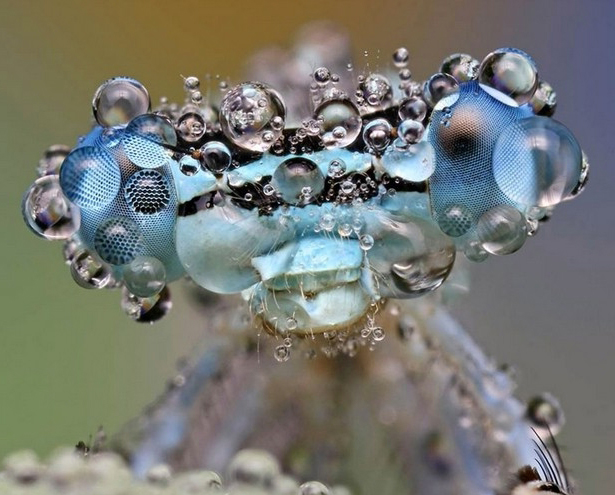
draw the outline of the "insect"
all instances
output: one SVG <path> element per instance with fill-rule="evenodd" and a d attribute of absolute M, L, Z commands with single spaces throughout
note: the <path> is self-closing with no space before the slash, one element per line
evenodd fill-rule
<path fill-rule="evenodd" d="M 66 240 L 65 255 L 75 281 L 86 288 L 122 287 L 122 308 L 137 321 L 155 321 L 170 309 L 168 284 L 186 275 L 203 288 L 221 294 L 242 294 L 262 328 L 274 335 L 302 337 L 335 333 L 358 336 L 377 326 L 375 315 L 387 300 L 419 297 L 437 290 L 449 276 L 459 252 L 474 261 L 517 251 L 559 202 L 576 196 L 587 180 L 588 163 L 570 130 L 550 117 L 555 107 L 554 92 L 539 78 L 534 61 L 526 53 L 510 48 L 492 51 L 481 63 L 461 53 L 446 58 L 439 71 L 422 84 L 408 78 L 407 63 L 396 57 L 397 77 L 368 72 L 357 77 L 355 94 L 345 92 L 338 76 L 325 67 L 316 68 L 309 82 L 310 114 L 297 116 L 274 87 L 252 80 L 227 89 L 217 108 L 203 99 L 198 78 L 185 78 L 186 102 L 182 107 L 164 102 L 152 111 L 149 94 L 141 83 L 124 77 L 107 80 L 95 93 L 93 105 L 97 125 L 66 155 L 59 168 L 57 156 L 27 192 L 22 207 L 27 225 L 42 237 Z"/>

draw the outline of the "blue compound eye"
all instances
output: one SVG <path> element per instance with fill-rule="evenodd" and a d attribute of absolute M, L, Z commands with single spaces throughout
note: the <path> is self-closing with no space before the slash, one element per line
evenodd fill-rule
<path fill-rule="evenodd" d="M 171 195 L 170 186 L 166 178 L 156 170 L 139 170 L 129 178 L 124 188 L 124 195 L 127 203 L 135 212 L 143 214 L 152 214 L 157 213 L 166 208 L 169 204 Z"/>
<path fill-rule="evenodd" d="M 69 200 L 78 206 L 85 209 L 99 209 L 112 202 L 119 191 L 121 179 L 119 166 L 108 152 L 102 148 L 86 146 L 73 150 L 67 157 L 60 168 L 60 182 L 63 192 Z"/>
<path fill-rule="evenodd" d="M 139 228 L 135 222 L 125 217 L 117 217 L 106 220 L 97 230 L 94 237 L 94 246 L 97 252 L 103 261 L 113 265 L 123 265 L 129 263 L 138 255 L 143 252 L 144 248 L 142 237 Z"/>

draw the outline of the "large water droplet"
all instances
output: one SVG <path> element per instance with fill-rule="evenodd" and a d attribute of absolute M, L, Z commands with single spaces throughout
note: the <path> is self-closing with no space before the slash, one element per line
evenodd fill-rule
<path fill-rule="evenodd" d="M 459 91 L 459 84 L 453 76 L 443 73 L 435 73 L 425 84 L 423 90 L 423 96 L 426 102 L 432 107 L 433 107 L 443 98 Z"/>
<path fill-rule="evenodd" d="M 324 189 L 325 181 L 324 177 L 316 164 L 310 160 L 300 157 L 294 157 L 288 159 L 280 164 L 276 169 L 272 178 L 272 184 L 286 202 L 292 204 L 306 203 L 314 200 Z M 309 194 L 306 194 L 307 188 L 309 188 Z"/>
<path fill-rule="evenodd" d="M 471 55 L 460 53 L 456 53 L 446 58 L 442 63 L 440 70 L 441 73 L 445 73 L 453 76 L 458 82 L 464 82 L 475 79 L 478 75 L 478 73 L 480 62 L 472 57 Z"/>
<path fill-rule="evenodd" d="M 111 268 L 87 250 L 83 250 L 75 255 L 72 260 L 70 267 L 72 277 L 79 286 L 89 289 L 99 289 L 108 285 L 112 280 Z"/>
<path fill-rule="evenodd" d="M 228 477 L 230 482 L 238 482 L 265 488 L 271 486 L 274 479 L 280 474 L 280 467 L 277 460 L 270 454 L 264 451 L 253 449 L 245 449 L 240 451 L 231 459 L 228 470 Z"/>
<path fill-rule="evenodd" d="M 137 116 L 148 112 L 150 108 L 150 98 L 148 93 L 144 86 L 134 79 L 123 77 L 117 77 L 104 82 L 97 90 L 94 96 L 92 104 L 95 119 L 102 126 L 109 127 L 126 124 Z"/>
<path fill-rule="evenodd" d="M 258 82 L 247 82 L 236 86 L 226 93 L 221 103 L 219 115 L 221 128 L 224 133 L 233 143 L 242 148 L 257 152 L 266 152 L 282 134 L 283 128 L 279 123 L 279 119 L 285 120 L 286 110 L 281 96 L 269 86 Z"/>
<path fill-rule="evenodd" d="M 203 146 L 200 151 L 201 151 L 202 162 L 204 166 L 214 174 L 220 174 L 230 167 L 232 159 L 231 152 L 225 144 L 217 141 L 210 141 Z"/>
<path fill-rule="evenodd" d="M 363 100 L 370 108 L 370 110 L 378 110 L 386 108 L 391 104 L 393 96 L 391 84 L 387 78 L 380 74 L 369 74 L 359 85 L 359 89 Z"/>
<path fill-rule="evenodd" d="M 504 255 L 513 253 L 522 247 L 527 237 L 527 223 L 523 215 L 514 207 L 507 205 L 499 205 L 486 212 L 479 218 L 476 229 L 478 236 L 482 243 L 482 247 L 489 253 L 497 255 Z"/>
<path fill-rule="evenodd" d="M 324 145 L 328 148 L 345 147 L 353 143 L 359 134 L 361 130 L 362 121 L 358 109 L 355 104 L 345 98 L 327 100 L 318 106 L 315 111 L 315 116 L 322 118 L 321 132 Z"/>
<path fill-rule="evenodd" d="M 162 262 L 156 258 L 152 257 L 138 256 L 134 260 L 124 267 L 123 274 L 124 283 L 129 292 L 141 298 L 150 297 L 159 293 L 164 287 L 166 283 L 166 273 L 165 268 Z"/>
<path fill-rule="evenodd" d="M 542 435 L 548 435 L 550 430 L 551 434 L 556 435 L 563 428 L 565 421 L 565 416 L 562 408 L 558 400 L 552 395 L 548 393 L 544 393 L 529 400 L 527 405 L 526 416 L 538 433 Z"/>
<path fill-rule="evenodd" d="M 520 50 L 512 48 L 501 48 L 487 55 L 480 65 L 478 78 L 480 83 L 496 90 L 508 96 L 520 104 L 530 101 L 538 85 L 538 80 L 536 67 L 530 56 Z"/>
<path fill-rule="evenodd" d="M 33 183 L 25 194 L 22 203 L 22 212 L 25 223 L 36 235 L 52 240 L 58 240 L 70 238 L 80 228 L 80 210 L 67 199 L 61 190 L 58 177 L 54 175 L 48 175 L 39 178 Z"/>
<path fill-rule="evenodd" d="M 153 323 L 159 320 L 169 312 L 172 306 L 169 288 L 165 287 L 162 291 L 151 297 L 142 298 L 130 293 L 125 287 L 122 291 L 121 306 L 124 312 L 132 319 L 138 322 L 147 323 Z"/>
<path fill-rule="evenodd" d="M 365 143 L 372 152 L 379 155 L 386 149 L 390 142 L 392 128 L 389 122 L 385 119 L 375 119 L 370 122 L 364 127 L 363 136 Z"/>

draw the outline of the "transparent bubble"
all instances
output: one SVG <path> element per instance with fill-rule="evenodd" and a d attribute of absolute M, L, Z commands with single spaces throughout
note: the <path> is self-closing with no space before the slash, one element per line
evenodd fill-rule
<path fill-rule="evenodd" d="M 326 85 L 331 79 L 331 74 L 329 70 L 325 67 L 318 67 L 314 72 L 313 76 L 315 81 L 320 85 Z"/>
<path fill-rule="evenodd" d="M 328 232 L 332 231 L 334 227 L 336 222 L 335 218 L 332 214 L 328 213 L 324 213 L 320 218 L 319 223 L 320 228 L 325 231 Z"/>
<path fill-rule="evenodd" d="M 399 138 L 403 140 L 407 144 L 416 144 L 422 139 L 425 129 L 422 123 L 415 120 L 404 120 L 399 124 L 398 129 L 398 134 Z"/>
<path fill-rule="evenodd" d="M 496 182 L 504 194 L 514 201 L 529 206 L 553 206 L 569 196 L 578 183 L 582 166 L 582 151 L 576 139 L 564 125 L 548 117 L 537 116 L 516 121 L 503 131 L 496 142 L 493 153 L 493 172 Z"/>
<path fill-rule="evenodd" d="M 201 114 L 193 112 L 188 112 L 180 116 L 176 125 L 178 135 L 180 139 L 189 144 L 192 144 L 199 141 L 204 136 L 206 129 L 206 124 Z"/>
<path fill-rule="evenodd" d="M 489 253 L 483 249 L 482 244 L 478 241 L 474 240 L 465 245 L 463 251 L 467 259 L 473 262 L 480 262 L 485 261 L 489 257 Z"/>
<path fill-rule="evenodd" d="M 71 275 L 77 284 L 82 287 L 88 289 L 98 289 L 103 288 L 112 282 L 112 275 L 110 266 L 103 262 L 96 256 L 85 249 L 74 256 L 70 266 Z"/>
<path fill-rule="evenodd" d="M 147 323 L 153 323 L 161 319 L 169 312 L 172 307 L 172 303 L 169 288 L 165 286 L 160 292 L 153 296 L 142 298 L 130 293 L 126 288 L 122 288 L 121 306 L 123 311 L 132 319 L 138 322 Z"/>
<path fill-rule="evenodd" d="M 64 160 L 71 150 L 71 148 L 65 145 L 56 144 L 49 147 L 45 152 L 43 157 L 39 162 L 37 169 L 37 173 L 39 177 L 47 175 L 57 175 Z"/>
<path fill-rule="evenodd" d="M 501 48 L 487 55 L 480 65 L 478 79 L 480 83 L 496 90 L 508 96 L 520 104 L 526 103 L 530 101 L 538 85 L 537 69 L 530 56 L 520 50 L 512 48 Z"/>
<path fill-rule="evenodd" d="M 203 166 L 215 174 L 219 174 L 227 170 L 231 166 L 232 156 L 230 150 L 224 143 L 216 141 L 210 141 L 200 148 Z"/>
<path fill-rule="evenodd" d="M 572 199 L 579 195 L 585 188 L 587 184 L 589 177 L 589 171 L 590 167 L 588 159 L 585 153 L 582 150 L 582 158 L 581 171 L 579 179 L 577 184 L 570 194 L 567 199 Z"/>
<path fill-rule="evenodd" d="M 393 98 L 392 87 L 388 79 L 384 75 L 372 73 L 367 76 L 359 85 L 359 90 L 365 103 L 369 106 L 371 110 L 379 109 L 383 109 L 390 106 Z"/>
<path fill-rule="evenodd" d="M 325 179 L 317 165 L 313 161 L 300 157 L 294 157 L 286 160 L 277 167 L 272 178 L 272 184 L 281 196 L 287 203 L 294 204 L 308 202 L 321 193 L 325 185 Z M 306 188 L 309 188 L 309 195 L 306 195 Z"/>
<path fill-rule="evenodd" d="M 150 98 L 148 93 L 144 86 L 134 79 L 123 77 L 118 77 L 105 81 L 97 90 L 92 101 L 94 116 L 97 122 L 102 126 L 109 127 L 126 124 L 137 116 L 146 113 L 150 110 Z"/>
<path fill-rule="evenodd" d="M 393 263 L 391 267 L 391 276 L 396 289 L 407 296 L 415 297 L 435 290 L 443 284 L 452 269 L 455 258 L 455 253 L 454 246 L 449 245 L 441 249 L 433 249 L 420 256 L 412 257 L 410 259 Z"/>
<path fill-rule="evenodd" d="M 191 92 L 199 89 L 200 85 L 200 82 L 198 78 L 193 76 L 189 76 L 184 79 L 184 89 L 187 91 Z"/>
<path fill-rule="evenodd" d="M 484 249 L 488 252 L 495 255 L 504 255 L 513 253 L 522 247 L 527 237 L 527 224 L 523 215 L 514 207 L 507 205 L 499 205 L 484 213 L 478 220 L 476 231 Z"/>
<path fill-rule="evenodd" d="M 36 235 L 52 240 L 68 239 L 80 228 L 80 210 L 65 197 L 60 186 L 59 180 L 56 175 L 47 175 L 36 180 L 25 193 L 22 203 L 22 212 L 25 223 Z"/>
<path fill-rule="evenodd" d="M 136 165 L 143 168 L 156 168 L 165 164 L 169 159 L 170 153 L 169 148 L 174 148 L 177 144 L 177 135 L 174 127 L 168 119 L 160 115 L 154 114 L 144 114 L 133 119 L 126 128 L 124 136 L 122 139 L 122 145 L 127 157 Z"/>
<path fill-rule="evenodd" d="M 321 130 L 323 143 L 329 149 L 338 147 L 343 148 L 353 143 L 356 139 L 361 131 L 362 122 L 358 108 L 349 99 L 343 98 L 341 99 L 333 99 L 327 100 L 318 106 L 315 111 L 315 115 L 322 118 Z M 334 130 L 340 128 L 344 130 L 344 136 L 339 138 L 334 135 Z"/>
<path fill-rule="evenodd" d="M 272 196 L 274 193 L 275 195 L 276 190 L 274 186 L 270 184 L 267 184 L 263 186 L 263 193 L 267 196 Z"/>
<path fill-rule="evenodd" d="M 393 62 L 396 67 L 401 68 L 405 67 L 409 61 L 409 53 L 407 49 L 402 46 L 394 51 L 393 56 Z"/>
<path fill-rule="evenodd" d="M 367 234 L 363 234 L 359 239 L 359 242 L 360 248 L 366 251 L 370 250 L 374 245 L 374 239 L 371 235 Z"/>
<path fill-rule="evenodd" d="M 550 84 L 545 81 L 539 81 L 538 86 L 530 101 L 531 106 L 534 114 L 549 117 L 551 117 L 555 112 L 557 104 L 557 97 L 556 93 Z"/>
<path fill-rule="evenodd" d="M 469 231 L 475 224 L 471 211 L 468 208 L 461 204 L 451 204 L 445 208 L 438 217 L 438 224 L 441 230 L 450 237 L 460 237 Z"/>
<path fill-rule="evenodd" d="M 457 53 L 449 56 L 443 61 L 439 72 L 451 75 L 459 82 L 466 82 L 477 78 L 480 65 L 480 62 L 470 55 L 462 53 Z"/>
<path fill-rule="evenodd" d="M 398 112 L 399 118 L 402 120 L 410 120 L 423 121 L 427 113 L 427 106 L 424 100 L 418 97 L 411 97 L 405 99 L 400 102 Z"/>
<path fill-rule="evenodd" d="M 255 486 L 266 487 L 270 487 L 275 479 L 280 473 L 280 467 L 276 458 L 267 452 L 254 449 L 244 449 L 235 454 L 229 463 L 228 472 L 228 477 L 230 482 L 237 482 Z"/>
<path fill-rule="evenodd" d="M 300 487 L 300 495 L 330 495 L 330 491 L 327 486 L 319 482 L 315 481 L 308 481 L 310 482 L 303 483 Z"/>
<path fill-rule="evenodd" d="M 548 393 L 544 393 L 529 400 L 527 404 L 526 413 L 526 417 L 541 436 L 549 434 L 549 429 L 551 434 L 557 435 L 565 424 L 565 416 L 562 408 L 558 400 L 552 395 Z"/>
<path fill-rule="evenodd" d="M 200 166 L 199 162 L 191 156 L 185 155 L 180 159 L 179 164 L 179 168 L 182 173 L 187 176 L 192 176 L 199 172 Z"/>
<path fill-rule="evenodd" d="M 279 362 L 285 362 L 289 360 L 290 358 L 290 350 L 288 346 L 284 345 L 278 345 L 274 350 L 274 358 Z"/>
<path fill-rule="evenodd" d="M 443 73 L 435 73 L 425 84 L 423 90 L 423 96 L 426 102 L 432 107 L 433 107 L 442 99 L 447 96 L 459 91 L 459 83 L 453 76 Z"/>
<path fill-rule="evenodd" d="M 403 140 L 403 149 L 388 148 L 382 158 L 382 164 L 390 176 L 413 182 L 421 182 L 426 180 L 435 172 L 436 160 L 434 148 L 429 141 L 423 140 L 416 144 L 408 146 Z"/>
<path fill-rule="evenodd" d="M 374 327 L 371 332 L 373 340 L 377 342 L 384 340 L 385 336 L 385 332 L 383 328 L 381 327 Z"/>
<path fill-rule="evenodd" d="M 225 95 L 221 103 L 219 115 L 221 128 L 224 133 L 233 143 L 242 148 L 257 152 L 266 152 L 270 147 L 282 134 L 283 126 L 279 126 L 279 119 L 285 120 L 286 111 L 282 98 L 275 90 L 264 84 L 257 82 L 246 82 L 232 88 Z M 271 133 L 271 138 L 264 141 L 263 136 L 267 132 Z"/>
<path fill-rule="evenodd" d="M 162 262 L 155 257 L 138 256 L 126 266 L 124 267 L 123 274 L 124 283 L 129 292 L 139 297 L 144 298 L 153 296 L 159 293 L 164 287 L 166 283 L 166 271 Z"/>
<path fill-rule="evenodd" d="M 370 121 L 364 128 L 363 133 L 363 138 L 365 143 L 371 151 L 377 154 L 381 154 L 388 146 L 391 140 L 391 134 L 392 128 L 389 122 L 383 118 Z"/>

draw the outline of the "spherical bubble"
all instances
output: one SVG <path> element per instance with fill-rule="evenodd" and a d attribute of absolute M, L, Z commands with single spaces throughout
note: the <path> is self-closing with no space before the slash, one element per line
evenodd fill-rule
<path fill-rule="evenodd" d="M 365 143 L 372 152 L 379 154 L 385 150 L 389 144 L 391 139 L 391 134 L 392 128 L 389 122 L 385 119 L 380 118 L 371 121 L 364 127 L 363 134 L 363 138 Z"/>
<path fill-rule="evenodd" d="M 219 116 L 221 128 L 225 135 L 237 146 L 256 152 L 266 152 L 282 134 L 283 126 L 273 124 L 274 119 L 278 118 L 285 119 L 286 111 L 282 98 L 277 92 L 265 84 L 257 82 L 246 82 L 234 87 L 227 92 L 221 102 Z M 263 139 L 266 132 L 271 138 L 267 140 Z"/>
<path fill-rule="evenodd" d="M 331 74 L 329 70 L 325 67 L 318 67 L 314 72 L 313 76 L 315 81 L 320 85 L 326 85 L 331 79 Z"/>
<path fill-rule="evenodd" d="M 373 247 L 374 243 L 374 239 L 371 235 L 367 234 L 363 234 L 359 239 L 359 244 L 361 249 L 365 251 L 369 250 Z"/>
<path fill-rule="evenodd" d="M 432 107 L 433 107 L 443 98 L 455 92 L 459 91 L 459 83 L 453 76 L 443 73 L 436 73 L 429 78 L 426 82 L 423 89 L 423 96 L 426 102 Z"/>
<path fill-rule="evenodd" d="M 496 90 L 508 96 L 520 104 L 529 102 L 533 95 L 538 85 L 537 69 L 531 57 L 520 50 L 509 48 L 501 48 L 487 55 L 482 62 L 479 69 L 478 79 L 480 83 Z"/>
<path fill-rule="evenodd" d="M 92 289 L 99 289 L 108 285 L 112 280 L 111 268 L 87 250 L 82 250 L 74 256 L 70 265 L 71 274 L 76 283 L 83 288 Z"/>
<path fill-rule="evenodd" d="M 65 145 L 56 144 L 49 147 L 45 152 L 43 157 L 39 162 L 37 169 L 37 174 L 41 177 L 45 175 L 57 175 L 64 160 L 71 150 L 71 148 Z"/>
<path fill-rule="evenodd" d="M 427 113 L 427 106 L 424 100 L 418 97 L 411 97 L 405 99 L 400 102 L 398 112 L 399 118 L 402 120 L 410 120 L 423 121 Z"/>
<path fill-rule="evenodd" d="M 189 76 L 184 79 L 184 89 L 189 92 L 195 91 L 199 89 L 200 85 L 200 81 L 197 77 L 193 76 Z"/>
<path fill-rule="evenodd" d="M 334 159 L 329 163 L 328 170 L 328 176 L 333 178 L 337 178 L 341 177 L 345 174 L 346 170 L 346 165 L 344 161 L 340 159 Z"/>
<path fill-rule="evenodd" d="M 527 237 L 527 223 L 523 215 L 515 208 L 508 205 L 499 205 L 484 213 L 478 220 L 476 228 L 477 235 L 482 243 L 482 247 L 488 252 L 495 255 L 504 255 L 513 253 L 522 247 Z"/>
<path fill-rule="evenodd" d="M 552 434 L 557 435 L 565 424 L 565 418 L 563 410 L 558 400 L 552 395 L 548 393 L 544 393 L 529 400 L 526 409 L 526 417 L 539 434 L 544 435 Z"/>
<path fill-rule="evenodd" d="M 58 177 L 54 175 L 48 175 L 39 178 L 32 184 L 25 194 L 22 203 L 22 212 L 25 223 L 36 235 L 52 240 L 68 239 L 80 228 L 80 210 L 67 199 L 62 192 Z"/>
<path fill-rule="evenodd" d="M 230 167 L 232 159 L 231 153 L 228 147 L 223 143 L 216 141 L 210 141 L 203 146 L 200 150 L 201 151 L 202 163 L 208 170 L 215 174 L 220 174 Z"/>
<path fill-rule="evenodd" d="M 388 148 L 382 158 L 382 164 L 390 176 L 413 182 L 421 182 L 426 180 L 434 173 L 436 165 L 436 157 L 434 149 L 430 142 L 424 140 L 414 145 L 409 146 L 407 149 L 398 150 L 392 147 Z"/>
<path fill-rule="evenodd" d="M 290 358 L 290 350 L 288 346 L 284 345 L 278 345 L 274 350 L 274 358 L 279 362 L 285 362 L 289 360 Z"/>
<path fill-rule="evenodd" d="M 144 86 L 136 80 L 125 77 L 118 77 L 106 81 L 98 88 L 94 96 L 92 105 L 95 119 L 102 126 L 109 127 L 126 124 L 137 116 L 148 112 L 150 108 L 150 98 L 148 93 Z"/>
<path fill-rule="evenodd" d="M 361 131 L 362 121 L 358 109 L 355 104 L 346 98 L 338 98 L 325 101 L 318 106 L 315 111 L 316 118 L 322 118 L 322 124 L 321 128 L 323 144 L 329 149 L 338 147 L 343 148 L 353 143 L 356 139 Z M 340 129 L 345 132 L 340 133 Z"/>
<path fill-rule="evenodd" d="M 169 288 L 165 287 L 158 293 L 151 297 L 141 298 L 131 293 L 125 288 L 122 289 L 121 305 L 123 311 L 132 319 L 138 322 L 147 323 L 153 323 L 159 320 L 167 314 L 172 307 L 172 303 Z"/>
<path fill-rule="evenodd" d="M 310 482 L 303 483 L 300 487 L 300 495 L 330 495 L 330 491 L 328 487 L 322 483 L 315 481 L 308 481 Z"/>
<path fill-rule="evenodd" d="M 101 148 L 85 146 L 73 150 L 65 159 L 60 170 L 60 185 L 67 198 L 81 208 L 90 209 L 99 209 L 108 204 L 115 199 L 120 187 L 121 179 L 119 167 L 111 155 Z"/>
<path fill-rule="evenodd" d="M 154 257 L 138 256 L 126 266 L 124 267 L 123 274 L 124 283 L 129 292 L 141 298 L 151 297 L 159 293 L 164 287 L 166 283 L 166 271 L 161 261 Z"/>
<path fill-rule="evenodd" d="M 370 108 L 370 110 L 383 109 L 390 106 L 393 98 L 392 87 L 388 79 L 384 75 L 372 73 L 367 76 L 359 85 L 359 90 L 364 101 Z"/>
<path fill-rule="evenodd" d="M 272 485 L 273 481 L 280 473 L 280 467 L 278 462 L 275 457 L 265 451 L 253 449 L 245 449 L 236 453 L 230 461 L 228 469 L 228 477 L 230 482 L 237 482 L 255 486 L 268 487 Z"/>
<path fill-rule="evenodd" d="M 400 47 L 394 51 L 393 56 L 393 62 L 396 67 L 401 68 L 405 67 L 408 63 L 409 59 L 409 54 L 408 50 L 404 47 Z"/>
<path fill-rule="evenodd" d="M 459 204 L 452 204 L 445 208 L 438 218 L 438 224 L 441 230 L 450 237 L 460 237 L 470 230 L 475 224 L 471 211 L 463 205 Z"/>
<path fill-rule="evenodd" d="M 154 114 L 145 114 L 137 117 L 130 122 L 126 128 L 122 142 L 123 149 L 127 157 L 136 165 L 142 168 L 156 168 L 162 166 L 169 160 L 170 154 L 169 148 L 174 148 L 177 144 L 177 134 L 171 122 L 166 118 L 160 115 Z"/>
<path fill-rule="evenodd" d="M 277 167 L 272 178 L 272 184 L 279 193 L 284 201 L 291 204 L 296 204 L 310 202 L 321 193 L 324 188 L 325 180 L 323 175 L 317 165 L 310 160 L 300 157 L 294 157 L 286 160 Z"/>
<path fill-rule="evenodd" d="M 557 98 L 556 93 L 550 84 L 545 81 L 539 81 L 538 86 L 530 101 L 531 106 L 534 114 L 549 117 L 551 117 L 555 112 L 557 104 Z"/>
<path fill-rule="evenodd" d="M 578 183 L 582 166 L 582 151 L 577 141 L 570 131 L 560 123 L 547 117 L 537 116 L 516 121 L 503 131 L 496 142 L 493 153 L 493 173 L 498 186 L 507 197 L 521 204 L 531 206 L 551 206 L 560 202 L 570 194 Z"/>
<path fill-rule="evenodd" d="M 184 155 L 179 161 L 179 168 L 182 173 L 187 176 L 192 176 L 198 173 L 199 169 L 201 168 L 199 163 L 196 159 L 189 155 Z"/>
<path fill-rule="evenodd" d="M 457 53 L 451 55 L 444 60 L 440 68 L 440 72 L 452 75 L 458 82 L 464 82 L 475 79 L 478 75 L 478 73 L 480 62 L 470 55 L 462 53 Z"/>
<path fill-rule="evenodd" d="M 425 129 L 422 123 L 415 120 L 404 120 L 399 124 L 398 129 L 398 135 L 401 140 L 407 144 L 415 144 L 419 142 L 423 136 Z"/>
<path fill-rule="evenodd" d="M 94 248 L 102 260 L 112 265 L 123 265 L 129 263 L 139 254 L 144 250 L 144 245 L 140 230 L 137 224 L 132 220 L 126 217 L 113 217 L 104 221 L 98 228 L 95 233 L 94 240 Z"/>
<path fill-rule="evenodd" d="M 180 116 L 176 125 L 178 135 L 180 139 L 186 143 L 191 144 L 198 142 L 204 135 L 206 130 L 206 124 L 201 114 L 194 112 L 187 112 Z"/>

